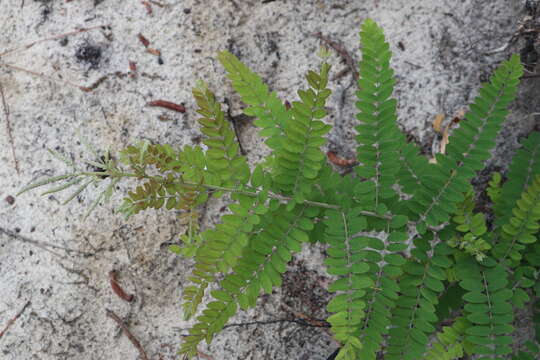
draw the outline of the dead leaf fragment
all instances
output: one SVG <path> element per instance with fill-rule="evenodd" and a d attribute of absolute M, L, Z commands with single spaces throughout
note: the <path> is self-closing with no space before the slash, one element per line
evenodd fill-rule
<path fill-rule="evenodd" d="M 436 115 L 434 120 L 432 124 L 433 128 L 436 132 L 440 134 L 441 133 L 441 129 L 442 123 L 445 117 L 445 114 L 440 113 Z"/>

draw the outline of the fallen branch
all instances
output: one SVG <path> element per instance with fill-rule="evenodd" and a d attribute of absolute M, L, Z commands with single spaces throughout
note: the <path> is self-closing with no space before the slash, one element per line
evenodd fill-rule
<path fill-rule="evenodd" d="M 106 309 L 106 315 L 110 318 L 112 319 L 120 326 L 124 333 L 131 342 L 137 349 L 138 350 L 140 355 L 143 360 L 148 360 L 148 358 L 145 351 L 140 343 L 136 337 L 129 331 L 128 327 L 124 323 L 121 318 L 112 311 L 108 309 Z"/>
<path fill-rule="evenodd" d="M 2 332 L 0 332 L 0 340 L 12 325 L 23 313 L 26 309 L 31 303 L 30 301 L 27 301 L 23 307 L 13 318 L 9 320 L 6 326 Z"/>

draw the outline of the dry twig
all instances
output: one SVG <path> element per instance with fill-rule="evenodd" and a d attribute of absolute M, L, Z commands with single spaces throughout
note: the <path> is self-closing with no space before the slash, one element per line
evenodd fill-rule
<path fill-rule="evenodd" d="M 27 301 L 23 307 L 13 318 L 9 320 L 5 328 L 0 333 L 0 339 L 1 339 L 12 325 L 23 313 L 26 309 L 31 303 L 30 301 Z"/>
<path fill-rule="evenodd" d="M 143 360 L 148 360 L 147 354 L 146 353 L 144 349 L 136 337 L 129 331 L 128 327 L 124 323 L 121 318 L 112 311 L 108 309 L 106 309 L 106 315 L 110 318 L 112 319 L 120 326 L 124 333 L 135 347 L 136 347 L 139 352 L 140 355 Z"/>
<path fill-rule="evenodd" d="M 9 107 L 6 101 L 2 85 L 0 83 L 0 93 L 3 107 L 6 121 L 6 132 L 8 136 L 11 148 L 12 155 L 15 167 L 17 174 L 20 174 L 20 171 L 17 157 L 16 157 L 14 141 L 12 133 L 12 129 L 10 119 L 10 114 Z"/>
<path fill-rule="evenodd" d="M 115 270 L 111 270 L 109 273 L 110 284 L 113 291 L 116 295 L 122 299 L 127 302 L 131 302 L 135 299 L 133 294 L 127 294 L 119 284 L 117 280 L 117 273 Z"/>
<path fill-rule="evenodd" d="M 346 49 L 340 44 L 336 42 L 331 40 L 320 32 L 313 34 L 318 38 L 327 45 L 336 51 L 339 56 L 343 59 L 347 66 L 350 71 L 352 72 L 354 80 L 358 80 L 359 76 L 358 70 L 356 68 L 355 63 L 352 57 Z"/>
<path fill-rule="evenodd" d="M 77 253 L 84 256 L 94 256 L 94 254 L 53 244 L 47 242 L 34 240 L 26 237 L 17 233 L 0 227 L 0 234 L 2 233 L 13 239 L 33 245 L 52 254 L 61 258 L 65 258 L 66 256 L 52 250 L 50 249 L 57 249 L 62 250 L 69 254 L 70 252 Z"/>

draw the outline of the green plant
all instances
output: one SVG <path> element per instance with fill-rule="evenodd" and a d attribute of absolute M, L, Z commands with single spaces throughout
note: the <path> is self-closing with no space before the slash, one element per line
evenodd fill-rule
<path fill-rule="evenodd" d="M 261 291 L 268 293 L 279 284 L 293 253 L 300 251 L 303 243 L 318 241 L 327 244 L 326 270 L 336 278 L 329 288 L 335 295 L 326 308 L 332 314 L 327 320 L 335 337 L 342 345 L 337 359 L 373 359 L 382 351 L 386 359 L 456 359 L 465 354 L 478 354 L 483 359 L 499 359 L 511 353 L 513 305 L 522 306 L 530 300 L 531 288 L 539 295 L 540 248 L 537 240 L 540 216 L 540 133 L 532 133 L 514 158 L 505 183 L 495 175 L 488 190 L 495 218 L 493 222 L 483 213 L 475 212 L 475 197 L 470 181 L 488 158 L 498 132 L 515 97 L 522 69 L 518 55 L 504 62 L 480 90 L 459 128 L 451 135 L 446 154 L 437 154 L 435 164 L 430 164 L 413 144 L 407 144 L 396 123 L 396 100 L 391 97 L 395 80 L 390 64 L 391 53 L 380 28 L 368 19 L 361 28 L 362 55 L 357 106 L 358 162 L 354 174 L 339 176 L 326 162 L 321 147 L 330 128 L 324 123 L 329 65 L 323 62 L 318 72 L 307 72 L 308 89 L 298 91 L 299 99 L 288 110 L 275 92 L 270 92 L 261 79 L 228 51 L 218 55 L 235 89 L 247 106 L 244 113 L 253 116 L 272 154 L 251 171 L 240 151 L 219 103 L 204 83 L 194 89 L 206 151 L 199 146 L 186 146 L 180 151 L 169 146 L 141 143 L 123 150 L 118 162 L 111 156 L 90 164 L 102 170 L 94 172 L 78 171 L 33 184 L 22 191 L 65 179 L 67 183 L 49 191 L 59 191 L 82 182 L 75 195 L 91 183 L 108 178 L 112 184 L 97 200 L 108 197 L 118 180 L 129 176 L 141 182 L 125 199 L 120 210 L 128 216 L 151 207 L 182 210 L 182 220 L 189 227 L 180 244 L 172 246 L 171 251 L 195 258 L 195 265 L 190 279 L 193 284 L 183 289 L 185 319 L 195 316 L 210 283 L 217 283 L 216 289 L 209 292 L 214 300 L 205 306 L 179 351 L 188 358 L 196 356 L 198 343 L 211 340 L 238 310 L 254 306 Z M 199 232 L 196 223 L 198 206 L 227 192 L 231 196 L 230 211 L 215 228 Z M 452 324 L 437 334 L 438 324 L 445 319 Z M 538 337 L 531 340 L 529 350 L 534 351 Z M 514 358 L 535 356 L 522 352 Z"/>

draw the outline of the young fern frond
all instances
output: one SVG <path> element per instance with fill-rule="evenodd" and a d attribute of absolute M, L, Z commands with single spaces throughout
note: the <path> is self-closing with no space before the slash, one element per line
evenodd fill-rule
<path fill-rule="evenodd" d="M 150 208 L 159 209 L 165 206 L 167 210 L 174 209 L 192 211 L 208 199 L 208 190 L 197 185 L 201 183 L 212 184 L 220 183 L 219 178 L 206 170 L 206 157 L 201 148 L 187 146 L 181 151 L 177 151 L 168 145 L 151 145 L 147 143 L 142 143 L 135 146 L 130 146 L 121 152 L 121 161 L 132 169 L 136 177 L 145 181 L 142 185 L 137 186 L 134 191 L 130 191 L 119 209 L 126 217 Z M 146 173 L 149 166 L 153 166 L 160 171 L 161 175 L 151 176 Z"/>
<path fill-rule="evenodd" d="M 485 214 L 481 213 L 472 213 L 475 206 L 474 195 L 472 190 L 465 194 L 465 198 L 463 202 L 459 204 L 457 210 L 451 220 L 455 225 L 455 235 L 447 242 L 449 246 L 457 248 L 474 257 L 477 261 L 482 262 L 486 256 L 487 252 L 492 247 L 489 241 L 486 241 L 487 235 L 487 228 Z"/>
<path fill-rule="evenodd" d="M 437 173 L 433 175 L 425 188 L 421 188 L 415 193 L 410 205 L 412 211 L 420 215 L 417 230 L 421 233 L 425 232 L 426 226 L 436 226 L 449 220 L 450 214 L 456 211 L 455 203 L 463 200 L 462 193 L 466 192 L 470 182 L 476 171 L 481 169 L 485 160 L 489 158 L 490 151 L 495 144 L 495 138 L 508 112 L 507 108 L 509 104 L 515 97 L 519 80 L 523 71 L 518 55 L 513 55 L 510 60 L 506 61 L 496 70 L 489 83 L 484 84 L 474 102 L 465 116 L 465 120 L 460 123 L 460 127 L 450 137 L 446 156 L 437 154 Z"/>

